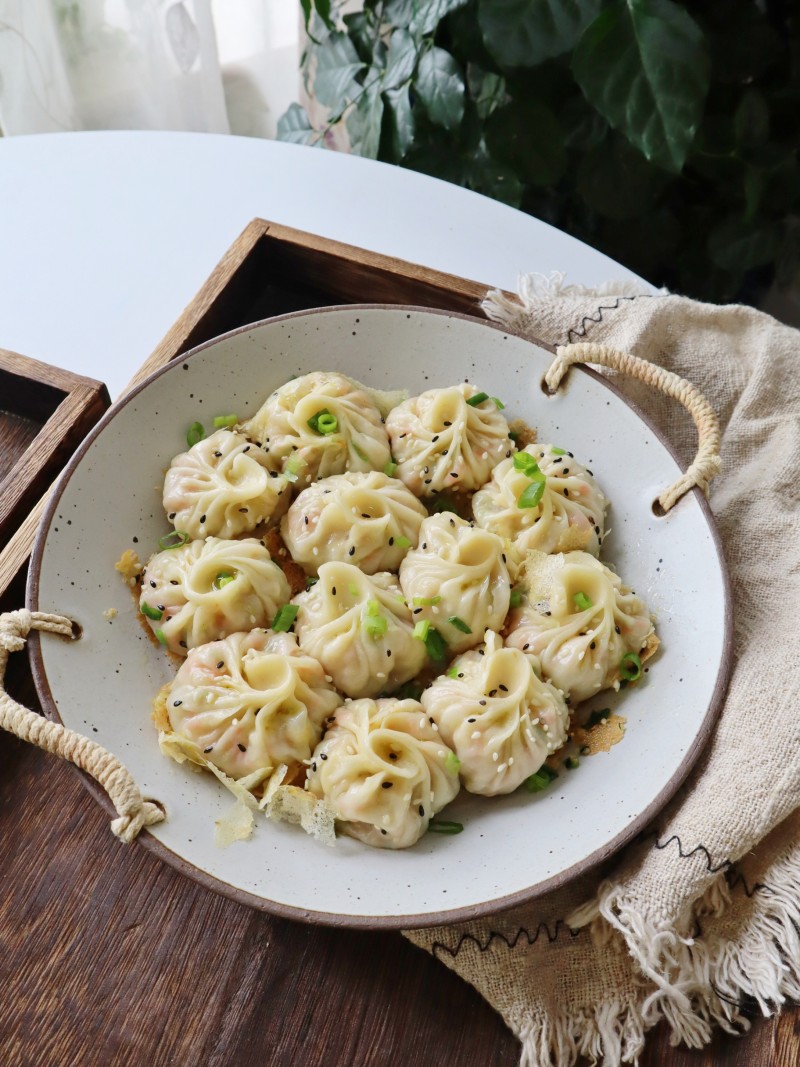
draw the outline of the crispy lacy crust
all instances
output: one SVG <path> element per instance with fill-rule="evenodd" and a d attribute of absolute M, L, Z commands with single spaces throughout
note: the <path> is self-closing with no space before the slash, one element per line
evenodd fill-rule
<path fill-rule="evenodd" d="M 509 428 L 511 432 L 517 435 L 517 446 L 521 449 L 528 445 L 537 443 L 537 431 L 532 428 L 521 419 L 513 419 L 509 424 Z"/>
<path fill-rule="evenodd" d="M 291 557 L 289 552 L 285 545 L 277 527 L 273 527 L 264 534 L 263 541 L 273 560 L 281 569 L 289 584 L 292 598 L 307 588 L 305 572 Z"/>
<path fill-rule="evenodd" d="M 168 734 L 172 729 L 167 710 L 167 697 L 172 683 L 167 683 L 159 690 L 154 699 L 152 705 L 151 717 L 157 730 Z"/>
<path fill-rule="evenodd" d="M 115 565 L 115 569 L 119 572 L 130 586 L 135 586 L 138 578 L 143 570 L 143 566 L 136 552 L 131 549 L 125 549 Z"/>

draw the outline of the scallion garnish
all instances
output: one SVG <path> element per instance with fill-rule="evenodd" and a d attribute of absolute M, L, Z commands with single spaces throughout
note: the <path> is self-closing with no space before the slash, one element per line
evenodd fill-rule
<path fill-rule="evenodd" d="M 431 624 L 429 620 L 419 620 L 415 625 L 413 631 L 413 637 L 423 641 L 423 642 L 427 640 Z"/>
<path fill-rule="evenodd" d="M 528 791 L 532 793 L 541 791 L 547 788 L 557 777 L 557 773 L 545 764 L 536 772 L 527 778 L 525 782 Z"/>
<path fill-rule="evenodd" d="M 593 602 L 589 596 L 583 592 L 578 592 L 573 595 L 573 601 L 576 607 L 579 611 L 583 611 L 587 610 L 593 606 Z"/>
<path fill-rule="evenodd" d="M 162 629 L 155 629 L 154 633 L 159 643 L 165 646 L 167 645 L 167 637 Z"/>
<path fill-rule="evenodd" d="M 480 392 L 467 399 L 467 404 L 471 406 L 476 406 L 480 404 L 489 399 L 489 395 L 485 392 Z"/>
<path fill-rule="evenodd" d="M 337 432 L 338 428 L 338 418 L 327 409 L 322 409 L 306 421 L 308 426 L 317 433 L 326 436 Z"/>
<path fill-rule="evenodd" d="M 213 589 L 220 590 L 235 580 L 235 575 L 230 572 L 219 572 L 213 582 Z"/>
<path fill-rule="evenodd" d="M 401 535 L 394 538 L 394 542 L 395 546 L 402 548 L 411 548 L 411 541 L 405 535 Z"/>
<path fill-rule="evenodd" d="M 365 463 L 369 463 L 369 459 L 368 457 L 355 441 L 351 441 L 350 443 L 353 450 L 360 459 Z"/>
<path fill-rule="evenodd" d="M 364 629 L 372 638 L 377 638 L 384 635 L 388 629 L 388 621 L 384 615 L 380 613 L 380 606 L 376 600 L 369 600 L 365 607 L 365 612 L 362 623 Z"/>
<path fill-rule="evenodd" d="M 432 597 L 416 597 L 412 598 L 412 603 L 414 607 L 432 606 L 438 604 L 442 598 L 440 594 Z"/>
<path fill-rule="evenodd" d="M 516 446 L 520 438 L 520 434 L 516 431 L 510 430 L 509 433 L 509 438 L 513 441 Z"/>
<path fill-rule="evenodd" d="M 472 634 L 472 631 L 468 624 L 460 618 L 456 616 L 452 616 L 448 618 L 448 623 L 461 632 L 465 634 Z"/>
<path fill-rule="evenodd" d="M 512 588 L 510 594 L 510 607 L 513 608 L 519 607 L 522 601 L 523 595 L 522 591 L 517 588 Z"/>
<path fill-rule="evenodd" d="M 428 509 L 431 514 L 446 512 L 457 513 L 457 509 L 453 502 L 444 495 L 440 495 L 429 505 Z"/>
<path fill-rule="evenodd" d="M 383 473 L 389 477 L 393 477 L 394 476 L 398 466 L 398 464 L 392 460 L 389 460 L 385 465 L 383 469 Z"/>
<path fill-rule="evenodd" d="M 306 581 L 306 588 L 307 590 L 311 588 L 319 581 L 318 577 L 307 576 Z"/>
<path fill-rule="evenodd" d="M 562 456 L 566 454 L 564 449 L 556 447 L 551 447 L 552 454 Z"/>
<path fill-rule="evenodd" d="M 298 605 L 288 604 L 284 604 L 278 611 L 272 623 L 272 630 L 275 632 L 287 632 L 291 627 L 294 622 L 299 610 Z"/>
<path fill-rule="evenodd" d="M 349 591 L 352 596 L 359 596 L 359 590 L 358 586 L 354 583 L 349 583 Z"/>
<path fill-rule="evenodd" d="M 428 824 L 428 832 L 432 832 L 449 835 L 455 835 L 461 833 L 464 829 L 463 824 L 453 821 L 441 821 L 431 820 Z"/>
<path fill-rule="evenodd" d="M 419 701 L 423 691 L 423 687 L 418 683 L 414 681 L 407 682 L 398 690 L 394 694 L 395 699 L 402 700 L 409 699 Z"/>
<path fill-rule="evenodd" d="M 190 539 L 189 535 L 184 531 L 176 530 L 159 538 L 158 544 L 160 549 L 164 551 L 175 549 L 187 543 Z"/>
<path fill-rule="evenodd" d="M 490 399 L 494 402 L 498 410 L 502 410 L 505 408 L 505 404 L 497 397 L 491 397 Z"/>
<path fill-rule="evenodd" d="M 218 429 L 233 426 L 238 422 L 238 417 L 234 414 L 230 414 L 226 415 L 222 415 L 214 417 L 213 422 L 214 427 Z"/>
<path fill-rule="evenodd" d="M 283 473 L 286 480 L 293 483 L 297 481 L 299 475 L 306 466 L 305 460 L 293 456 L 286 462 Z"/>
<path fill-rule="evenodd" d="M 586 723 L 586 728 L 591 728 L 608 719 L 611 713 L 610 708 L 605 708 L 603 709 L 595 710 L 590 715 Z"/>
<path fill-rule="evenodd" d="M 461 761 L 454 752 L 449 751 L 445 759 L 445 770 L 451 774 L 458 774 L 461 765 Z"/>
<path fill-rule="evenodd" d="M 572 770 L 577 769 L 580 764 L 580 761 L 578 757 L 570 756 L 565 759 L 565 765 L 568 769 Z"/>
<path fill-rule="evenodd" d="M 441 661 L 445 659 L 447 655 L 447 643 L 441 635 L 436 629 L 431 627 L 426 635 L 425 642 L 429 657 L 436 661 Z"/>
<path fill-rule="evenodd" d="M 518 507 L 523 509 L 530 508 L 537 506 L 541 500 L 546 486 L 546 480 L 544 475 L 540 471 L 538 474 L 529 484 L 519 497 L 517 503 Z"/>
<path fill-rule="evenodd" d="M 642 667 L 641 660 L 638 654 L 630 652 L 624 655 L 620 663 L 619 671 L 623 679 L 627 681 L 633 681 L 638 680 L 642 673 Z"/>
<path fill-rule="evenodd" d="M 370 599 L 365 606 L 365 611 L 368 616 L 375 617 L 380 615 L 380 604 L 375 599 Z"/>
<path fill-rule="evenodd" d="M 447 676 L 453 678 L 457 678 L 458 672 L 457 666 L 453 665 L 446 672 Z"/>
<path fill-rule="evenodd" d="M 187 432 L 186 438 L 188 446 L 192 447 L 206 436 L 204 428 L 202 424 L 198 422 L 194 422 L 189 428 Z"/>
<path fill-rule="evenodd" d="M 142 601 L 140 604 L 140 610 L 144 616 L 145 616 L 149 619 L 156 621 L 160 621 L 163 616 L 163 611 L 152 607 L 146 602 Z"/>
<path fill-rule="evenodd" d="M 521 471 L 530 477 L 540 472 L 537 461 L 528 453 L 523 451 L 516 454 L 513 458 L 513 463 L 514 469 Z"/>

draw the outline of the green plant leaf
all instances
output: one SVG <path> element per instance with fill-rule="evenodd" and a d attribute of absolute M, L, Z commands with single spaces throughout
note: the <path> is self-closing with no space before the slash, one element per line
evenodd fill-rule
<path fill-rule="evenodd" d="M 486 148 L 485 144 L 481 144 L 477 152 L 471 156 L 467 173 L 467 184 L 473 190 L 516 208 L 520 206 L 525 188 L 512 168 L 492 158 Z"/>
<path fill-rule="evenodd" d="M 388 0 L 384 7 L 384 15 L 386 22 L 395 27 L 402 28 L 407 28 L 411 21 L 414 11 L 414 0 Z"/>
<path fill-rule="evenodd" d="M 393 161 L 398 162 L 404 158 L 414 140 L 415 126 L 409 95 L 409 85 L 407 84 L 399 88 L 387 91 L 384 95 L 387 108 L 387 116 L 389 123 L 389 135 Z"/>
<path fill-rule="evenodd" d="M 734 129 L 737 144 L 746 148 L 762 145 L 769 139 L 770 126 L 770 113 L 769 106 L 762 93 L 754 89 L 748 89 L 741 97 L 734 116 Z"/>
<path fill-rule="evenodd" d="M 506 101 L 506 81 L 501 75 L 486 71 L 474 64 L 469 64 L 467 71 L 467 82 L 470 94 L 475 104 L 478 116 L 481 120 L 485 120 L 494 110 Z"/>
<path fill-rule="evenodd" d="M 585 96 L 610 124 L 621 131 L 650 161 L 676 173 L 681 170 L 701 120 L 709 83 L 709 60 L 702 31 L 688 13 L 670 0 L 615 0 L 584 32 L 574 52 L 572 63 L 573 72 Z"/>
<path fill-rule="evenodd" d="M 432 122 L 449 130 L 456 128 L 461 121 L 464 110 L 464 84 L 458 64 L 450 54 L 441 48 L 434 47 L 424 53 L 419 62 L 415 88 Z"/>
<path fill-rule="evenodd" d="M 307 145 L 316 142 L 319 135 L 312 127 L 307 113 L 303 107 L 296 103 L 292 103 L 285 113 L 279 118 L 277 126 L 277 140 L 291 143 Z"/>
<path fill-rule="evenodd" d="M 709 235 L 708 249 L 711 260 L 721 268 L 733 271 L 750 269 L 768 263 L 775 258 L 781 244 L 781 226 L 777 223 L 750 224 L 741 219 L 729 219 L 716 226 Z"/>
<path fill-rule="evenodd" d="M 563 174 L 566 164 L 566 158 L 561 131 L 556 118 L 548 108 L 534 100 L 516 100 L 494 112 L 486 122 L 486 142 L 492 156 L 511 167 L 520 179 L 540 187 L 554 184 Z"/>
<path fill-rule="evenodd" d="M 373 78 L 372 84 L 363 91 L 356 104 L 351 110 L 346 121 L 352 152 L 357 155 L 375 159 L 378 155 L 384 106 L 377 78 Z"/>
<path fill-rule="evenodd" d="M 393 32 L 389 41 L 388 53 L 384 78 L 384 88 L 388 90 L 396 88 L 409 80 L 413 73 L 417 59 L 417 47 L 413 38 L 410 33 L 403 29 L 398 29 Z"/>
<path fill-rule="evenodd" d="M 564 54 L 573 48 L 584 30 L 598 15 L 603 5 L 603 0 L 479 0 L 478 16 L 486 47 L 499 64 L 505 67 L 535 67 L 547 59 Z"/>
<path fill-rule="evenodd" d="M 335 24 L 331 16 L 331 0 L 313 0 L 314 7 L 318 15 L 329 30 L 335 30 Z"/>
<path fill-rule="evenodd" d="M 337 32 L 330 35 L 319 47 L 316 52 L 317 65 L 313 85 L 314 93 L 319 102 L 328 107 L 341 110 L 347 100 L 352 99 L 362 90 L 355 77 L 364 70 L 365 65 L 360 59 L 352 43 L 346 33 Z"/>
<path fill-rule="evenodd" d="M 594 110 L 590 106 L 579 92 L 568 99 L 558 115 L 558 122 L 563 132 L 565 148 L 585 152 L 602 142 L 610 129 L 605 119 Z"/>
<path fill-rule="evenodd" d="M 408 25 L 411 33 L 418 38 L 433 33 L 447 14 L 466 5 L 469 0 L 413 0 L 413 14 Z"/>
<path fill-rule="evenodd" d="M 373 62 L 376 34 L 376 29 L 374 21 L 366 12 L 360 11 L 343 16 L 347 34 L 355 47 L 359 57 L 366 65 Z"/>

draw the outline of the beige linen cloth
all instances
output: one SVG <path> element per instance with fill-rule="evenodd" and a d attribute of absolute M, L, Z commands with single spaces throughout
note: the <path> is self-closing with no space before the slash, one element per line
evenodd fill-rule
<path fill-rule="evenodd" d="M 569 1067 L 580 1053 L 611 1067 L 636 1060 L 648 1029 L 664 1017 L 677 1041 L 699 1048 L 710 1040 L 715 1023 L 730 1032 L 749 1024 L 739 1008 L 744 997 L 753 998 L 765 1016 L 789 998 L 800 998 L 800 492 L 800 333 L 747 306 L 713 307 L 672 295 L 644 295 L 622 285 L 597 294 L 531 275 L 521 282 L 519 303 L 491 293 L 484 306 L 490 316 L 517 332 L 561 345 L 582 341 L 598 342 L 646 358 L 694 382 L 716 408 L 723 428 L 722 467 L 709 496 L 723 539 L 734 592 L 735 656 L 728 697 L 710 743 L 684 787 L 643 837 L 609 865 L 521 908 L 461 925 L 407 932 L 407 936 L 465 978 L 495 1007 L 522 1043 L 522 1067 Z M 684 408 L 640 383 L 613 375 L 619 387 L 649 414 L 688 465 L 697 447 L 696 432 Z"/>

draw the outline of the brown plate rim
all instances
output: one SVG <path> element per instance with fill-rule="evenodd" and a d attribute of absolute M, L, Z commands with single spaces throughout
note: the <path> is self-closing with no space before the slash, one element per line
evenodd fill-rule
<path fill-rule="evenodd" d="M 692 769 L 708 741 L 726 695 L 733 665 L 733 604 L 730 578 L 718 529 L 706 496 L 697 488 L 692 489 L 710 530 L 722 573 L 725 603 L 723 650 L 711 700 L 693 742 L 673 775 L 651 803 L 610 841 L 558 874 L 514 893 L 451 910 L 394 916 L 350 915 L 299 908 L 256 895 L 231 885 L 191 864 L 145 830 L 136 839 L 142 846 L 198 884 L 242 904 L 292 920 L 335 927 L 378 929 L 418 929 L 468 921 L 524 904 L 560 887 L 607 860 L 641 832 L 674 795 Z M 25 600 L 30 611 L 39 611 L 39 577 L 45 540 L 63 491 L 92 443 L 125 405 L 162 375 L 221 342 L 264 325 L 329 312 L 387 310 L 429 314 L 470 321 L 505 334 L 513 335 L 552 352 L 552 345 L 527 337 L 501 324 L 463 313 L 417 306 L 380 303 L 361 303 L 329 306 L 285 313 L 242 326 L 214 337 L 174 359 L 116 401 L 80 445 L 65 468 L 48 503 L 38 529 L 32 554 Z M 31 631 L 28 642 L 32 674 L 46 718 L 61 723 L 44 665 L 38 631 Z M 570 371 L 589 375 L 627 405 L 681 467 L 680 460 L 670 442 L 635 403 L 625 396 L 610 379 L 581 364 Z M 79 772 L 84 786 L 109 813 L 114 810 L 105 792 L 87 773 Z"/>

